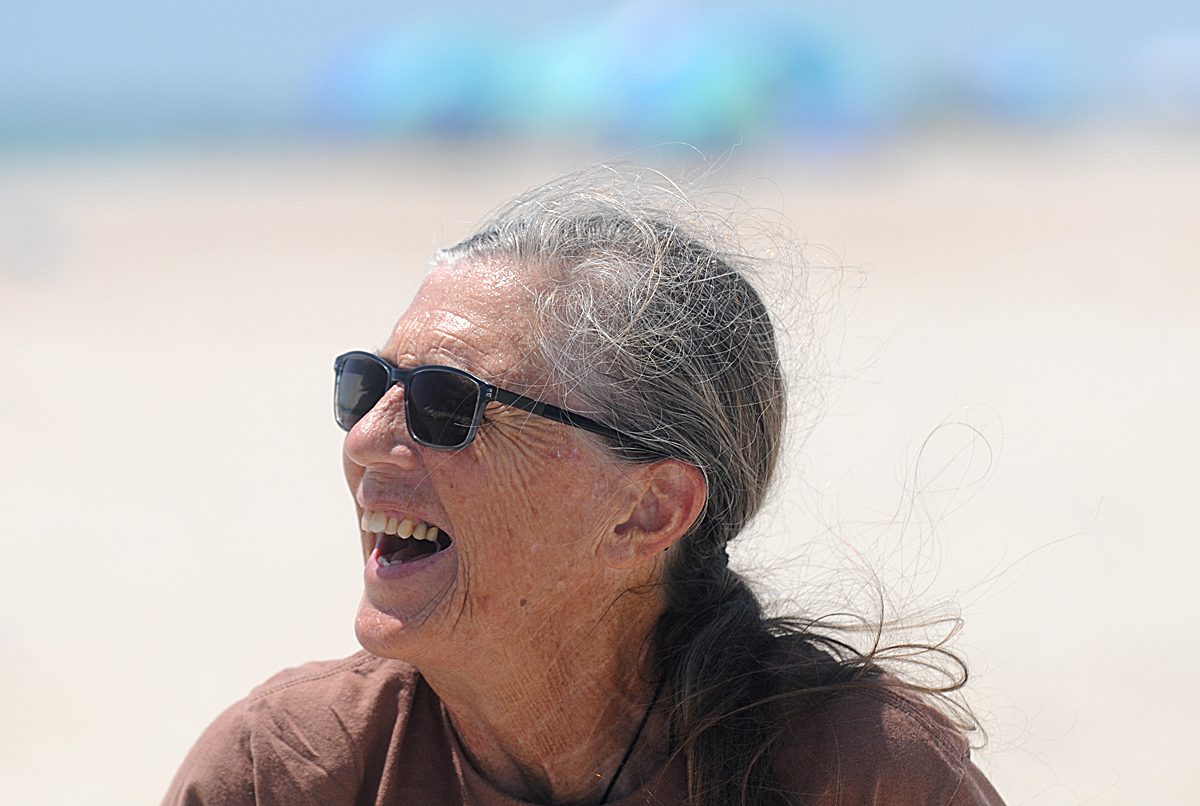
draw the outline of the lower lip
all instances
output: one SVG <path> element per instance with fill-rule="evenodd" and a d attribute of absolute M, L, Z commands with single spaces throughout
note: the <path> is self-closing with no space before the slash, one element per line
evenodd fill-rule
<path fill-rule="evenodd" d="M 373 549 L 364 568 L 365 581 L 370 582 L 373 578 L 384 581 L 391 581 L 403 579 L 435 569 L 444 563 L 453 562 L 454 558 L 449 555 L 456 550 L 452 544 L 447 548 L 432 554 L 407 562 L 389 565 L 381 565 L 379 561 L 380 553 L 378 548 Z"/>

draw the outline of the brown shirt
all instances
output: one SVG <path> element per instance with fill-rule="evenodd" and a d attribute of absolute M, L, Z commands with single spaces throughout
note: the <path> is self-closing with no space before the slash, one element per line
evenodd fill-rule
<path fill-rule="evenodd" d="M 529 806 L 496 790 L 472 767 L 458 747 L 439 700 L 413 667 L 360 652 L 345 660 L 314 663 L 280 673 L 219 716 L 190 751 L 163 802 L 164 806 L 265 804 L 291 806 Z M 881 686 L 838 695 L 810 713 L 776 762 L 778 774 L 798 806 L 910 806 L 1003 806 L 1001 799 L 970 760 L 967 741 L 941 714 L 898 691 Z M 613 806 L 665 806 L 687 802 L 682 761 L 666 765 L 643 788 L 615 802 Z"/>

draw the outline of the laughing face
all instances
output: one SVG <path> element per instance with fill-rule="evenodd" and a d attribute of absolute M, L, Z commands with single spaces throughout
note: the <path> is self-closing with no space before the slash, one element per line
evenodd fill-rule
<path fill-rule="evenodd" d="M 402 386 L 396 386 L 345 436 L 344 471 L 357 507 L 365 566 L 365 589 L 356 625 L 359 641 L 372 654 L 406 660 L 418 666 L 461 666 L 465 657 L 490 647 L 498 651 L 539 640 L 545 629 L 587 630 L 618 592 L 618 579 L 600 557 L 599 547 L 620 525 L 636 493 L 625 474 L 626 467 L 608 455 L 596 437 L 566 425 L 492 403 L 474 442 L 458 451 L 440 451 L 413 443 L 406 426 Z M 426 280 L 380 353 L 400 368 L 436 363 L 464 369 L 490 382 L 554 403 L 564 403 L 542 384 L 544 376 L 527 335 L 534 331 L 528 277 L 504 262 L 463 262 L 439 265 Z"/>

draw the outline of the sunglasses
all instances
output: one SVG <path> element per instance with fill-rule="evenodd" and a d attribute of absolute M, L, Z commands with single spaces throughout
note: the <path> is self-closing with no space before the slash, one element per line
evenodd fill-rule
<path fill-rule="evenodd" d="M 339 356 L 335 361 L 335 380 L 334 411 L 336 423 L 347 432 L 378 404 L 392 386 L 402 383 L 404 391 L 406 422 L 409 434 L 417 444 L 440 450 L 455 450 L 468 446 L 476 436 L 487 405 L 492 402 L 519 408 L 533 414 L 629 444 L 636 444 L 630 437 L 583 415 L 497 387 L 461 369 L 435 365 L 425 365 L 403 370 L 371 352 L 354 351 Z"/>

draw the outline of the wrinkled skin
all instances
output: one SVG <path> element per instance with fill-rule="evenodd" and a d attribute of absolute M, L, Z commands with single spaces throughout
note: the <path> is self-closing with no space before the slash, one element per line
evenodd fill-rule
<path fill-rule="evenodd" d="M 414 663 L 441 698 L 470 757 L 483 774 L 504 791 L 529 800 L 564 802 L 598 799 L 606 778 L 617 766 L 653 689 L 647 678 L 647 637 L 663 607 L 658 587 L 668 549 L 694 521 L 704 500 L 700 472 L 671 461 L 634 466 L 612 458 L 594 435 L 515 409 L 492 405 L 474 443 L 456 452 L 438 451 L 414 444 L 405 427 L 402 389 L 396 386 L 347 435 L 344 445 L 344 472 L 358 507 L 424 520 L 449 533 L 454 543 L 427 562 L 398 571 L 372 564 L 373 539 L 363 533 L 365 589 L 355 629 L 368 652 Z M 497 385 L 562 405 L 567 403 L 545 386 L 528 334 L 534 332 L 531 285 L 540 278 L 501 261 L 461 262 L 435 266 L 380 353 L 395 365 L 443 364 L 463 368 Z M 664 725 L 652 720 L 614 795 L 627 791 L 660 764 Z"/>
<path fill-rule="evenodd" d="M 438 525 L 454 538 L 448 559 L 427 572 L 387 581 L 368 573 L 357 626 L 360 642 L 375 654 L 405 659 L 419 666 L 461 666 L 464 651 L 473 655 L 486 645 L 506 646 L 527 641 L 530 631 L 555 624 L 587 628 L 615 590 L 611 572 L 597 555 L 604 534 L 620 523 L 634 491 L 624 479 L 624 470 L 588 433 L 515 409 L 492 405 L 475 442 L 458 452 L 438 451 L 414 444 L 405 429 L 402 388 L 396 387 L 345 437 L 344 470 L 360 514 L 364 508 L 394 511 Z M 395 365 L 442 364 L 463 368 L 505 388 L 542 394 L 525 335 L 531 332 L 529 293 L 517 272 L 496 264 L 438 266 L 427 279 L 380 353 Z M 363 534 L 364 558 L 374 543 Z"/>

